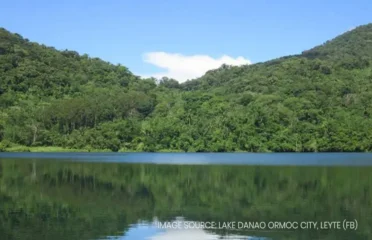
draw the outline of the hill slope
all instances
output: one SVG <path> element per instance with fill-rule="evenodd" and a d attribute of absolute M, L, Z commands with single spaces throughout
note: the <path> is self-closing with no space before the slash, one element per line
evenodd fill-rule
<path fill-rule="evenodd" d="M 59 146 L 68 148 L 149 151 L 341 151 L 372 151 L 372 68 L 372 23 L 357 28 L 299 55 L 285 57 L 262 63 L 240 67 L 225 66 L 209 72 L 199 79 L 180 84 L 171 79 L 164 79 L 158 84 L 152 79 L 141 80 L 122 66 L 117 66 L 70 51 L 60 51 L 30 42 L 18 35 L 0 29 L 0 138 L 3 148 L 14 143 L 29 146 Z"/>

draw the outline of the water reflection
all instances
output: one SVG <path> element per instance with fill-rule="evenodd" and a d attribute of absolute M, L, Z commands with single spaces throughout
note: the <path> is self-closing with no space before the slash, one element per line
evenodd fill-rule
<path fill-rule="evenodd" d="M 330 167 L 262 166 L 164 165 L 74 162 L 38 160 L 0 159 L 0 239 L 15 239 L 30 240 L 51 239 L 55 240 L 112 239 L 226 239 L 255 239 L 254 236 L 265 237 L 269 239 L 321 239 L 325 240 L 368 239 L 372 236 L 372 219 L 372 177 L 370 167 Z M 310 229 L 290 231 L 238 231 L 215 229 L 159 229 L 154 226 L 155 215 L 160 222 L 173 221 L 177 215 L 196 222 L 213 222 L 302 221 L 329 221 L 358 220 L 358 230 L 318 230 Z M 138 223 L 139 218 L 144 222 Z"/>
<path fill-rule="evenodd" d="M 142 223 L 138 224 L 131 224 L 129 229 L 126 231 L 124 231 L 122 236 L 109 236 L 104 239 L 121 240 L 142 240 L 151 239 L 151 236 L 152 237 L 165 231 L 166 230 L 159 229 L 156 225 L 149 223 Z"/>
<path fill-rule="evenodd" d="M 187 240 L 244 240 L 269 240 L 269 238 L 261 237 L 248 236 L 229 234 L 223 236 L 212 232 L 207 231 L 200 227 L 202 222 L 191 221 L 187 221 L 179 216 L 176 220 L 168 222 L 171 227 L 161 227 L 161 224 L 166 224 L 156 220 L 152 222 L 144 222 L 136 224 L 131 225 L 128 231 L 123 234 L 123 236 L 109 236 L 104 239 L 121 240 Z"/>
<path fill-rule="evenodd" d="M 126 163 L 159 164 L 170 164 L 174 165 L 178 164 L 187 165 L 205 165 L 210 164 L 217 165 L 250 165 L 273 166 L 372 166 L 372 153 L 35 153 L 4 153 L 0 152 L 0 159 L 12 158 L 25 159 L 71 160 L 69 161 L 94 162 Z"/>

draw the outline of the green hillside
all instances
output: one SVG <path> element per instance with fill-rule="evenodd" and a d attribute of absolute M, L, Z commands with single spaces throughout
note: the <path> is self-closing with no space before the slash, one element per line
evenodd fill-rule
<path fill-rule="evenodd" d="M 181 151 L 198 152 L 211 151 L 215 152 L 234 151 L 264 152 L 311 151 L 372 151 L 372 23 L 345 33 L 328 42 L 300 54 L 242 67 L 222 66 L 218 69 L 207 72 L 203 77 L 181 84 L 174 80 L 163 78 L 159 83 L 152 79 L 141 79 L 130 72 L 126 67 L 114 65 L 73 51 L 61 51 L 31 42 L 17 34 L 10 33 L 0 28 L 0 150 L 15 150 L 39 149 L 49 146 L 71 149 L 126 151 Z"/>

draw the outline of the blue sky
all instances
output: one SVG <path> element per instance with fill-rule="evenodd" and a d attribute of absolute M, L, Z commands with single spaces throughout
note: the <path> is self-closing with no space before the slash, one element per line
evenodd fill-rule
<path fill-rule="evenodd" d="M 133 73 L 145 76 L 160 76 L 165 75 L 183 80 L 200 75 L 208 68 L 212 68 L 224 61 L 235 65 L 260 62 L 286 55 L 295 54 L 324 42 L 356 26 L 372 22 L 372 1 L 366 0 L 343 1 L 325 0 L 302 1 L 298 0 L 258 0 L 254 1 L 246 0 L 162 0 L 126 0 L 116 1 L 108 0 L 102 1 L 92 0 L 88 1 L 70 0 L 57 1 L 43 0 L 3 0 L 0 9 L 0 26 L 20 34 L 29 39 L 59 49 L 70 49 L 109 61 L 127 66 Z"/>

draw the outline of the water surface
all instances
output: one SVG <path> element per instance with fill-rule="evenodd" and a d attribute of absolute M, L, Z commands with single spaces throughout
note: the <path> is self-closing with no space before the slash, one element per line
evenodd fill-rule
<path fill-rule="evenodd" d="M 372 153 L 0 153 L 0 158 L 37 159 L 64 160 L 98 162 L 125 163 L 137 163 L 160 164 L 199 164 L 204 165 L 208 164 L 243 165 L 282 165 L 305 166 L 372 166 Z"/>
<path fill-rule="evenodd" d="M 368 162 L 371 154 L 189 154 L 75 154 L 22 154 L 0 154 L 0 239 L 72 239 L 107 239 L 140 240 L 193 239 L 197 240 L 232 239 L 370 239 L 372 219 L 372 181 L 371 168 Z M 357 220 L 359 229 L 250 229 L 236 228 L 232 229 L 220 228 L 159 228 L 159 223 L 189 222 L 198 223 L 213 222 L 217 223 L 236 222 L 299 222 L 310 221 L 318 222 Z M 182 165 L 188 160 L 195 164 Z"/>

